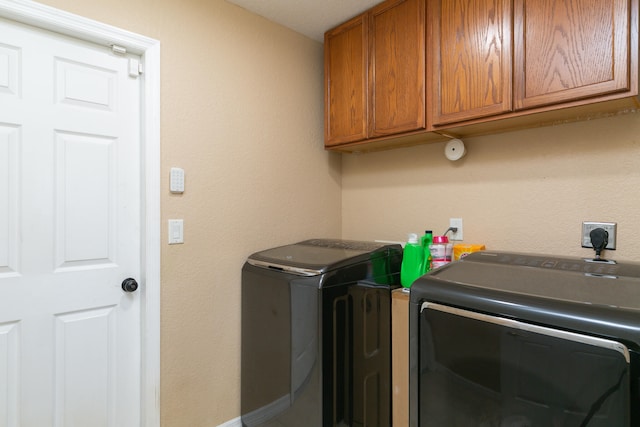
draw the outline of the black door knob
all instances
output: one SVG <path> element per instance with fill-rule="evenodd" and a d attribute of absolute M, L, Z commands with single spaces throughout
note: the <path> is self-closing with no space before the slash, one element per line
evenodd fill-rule
<path fill-rule="evenodd" d="M 132 278 L 126 278 L 122 283 L 122 289 L 126 292 L 134 292 L 138 289 L 138 284 L 136 280 Z"/>

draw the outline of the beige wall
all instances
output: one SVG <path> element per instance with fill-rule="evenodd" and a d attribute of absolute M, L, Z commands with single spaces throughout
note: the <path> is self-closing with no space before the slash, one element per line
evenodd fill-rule
<path fill-rule="evenodd" d="M 240 415 L 240 274 L 243 261 L 254 251 L 315 236 L 340 237 L 340 156 L 323 151 L 322 45 L 220 0 L 45 0 L 46 4 L 157 39 L 161 41 L 162 139 L 162 244 L 161 417 L 163 427 L 214 427 Z M 168 246 L 166 242 L 166 219 L 185 218 L 185 244 Z M 187 187 L 184 195 L 169 195 L 168 180 L 170 166 L 184 167 Z"/>
<path fill-rule="evenodd" d="M 185 245 L 162 246 L 161 414 L 163 427 L 212 427 L 239 416 L 240 269 L 245 258 L 253 251 L 313 236 L 404 240 L 408 231 L 420 232 L 428 227 L 442 233 L 452 216 L 464 219 L 465 242 L 482 242 L 492 249 L 518 250 L 589 256 L 591 251 L 579 248 L 580 223 L 584 220 L 616 221 L 619 225 L 618 248 L 611 258 L 640 260 L 640 142 L 640 116 L 634 114 L 567 125 L 467 139 L 467 157 L 453 164 L 444 158 L 442 143 L 364 155 L 327 154 L 322 148 L 322 46 L 221 0 L 93 0 L 47 0 L 43 3 L 161 40 L 162 48 L 162 195 L 163 243 L 167 218 L 185 218 Z M 168 194 L 167 179 L 170 166 L 180 166 L 186 170 L 186 192 L 180 196 Z"/>
<path fill-rule="evenodd" d="M 615 117 L 466 139 L 467 156 L 455 163 L 444 158 L 444 142 L 378 153 L 343 156 L 342 192 L 343 204 L 342 216 L 343 238 L 405 240 L 408 232 L 422 233 L 428 227 L 441 234 L 447 229 L 450 217 L 463 218 L 465 243 L 483 243 L 490 249 L 564 254 L 587 257 L 593 255 L 593 250 L 580 248 L 581 221 L 610 221 L 618 223 L 617 250 L 604 253 L 612 259 L 640 261 L 640 118 L 640 112 Z"/>

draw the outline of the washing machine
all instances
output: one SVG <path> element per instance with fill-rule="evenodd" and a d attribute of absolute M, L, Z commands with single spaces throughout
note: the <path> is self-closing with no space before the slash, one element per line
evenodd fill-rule
<path fill-rule="evenodd" d="M 314 239 L 257 252 L 249 257 L 242 268 L 241 329 L 241 425 L 248 427 L 320 427 L 349 426 L 386 427 L 390 425 L 391 387 L 390 320 L 391 290 L 400 286 L 401 245 L 331 239 Z"/>

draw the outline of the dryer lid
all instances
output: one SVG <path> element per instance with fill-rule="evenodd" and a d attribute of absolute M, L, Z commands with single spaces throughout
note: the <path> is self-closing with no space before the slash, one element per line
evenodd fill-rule
<path fill-rule="evenodd" d="M 411 302 L 420 305 L 426 301 L 444 304 L 545 325 L 553 325 L 567 330 L 582 331 L 602 336 L 621 337 L 633 342 L 640 348 L 640 264 L 628 263 L 594 263 L 584 259 L 541 255 L 486 251 L 471 254 L 464 259 L 439 268 L 416 280 L 411 288 Z"/>

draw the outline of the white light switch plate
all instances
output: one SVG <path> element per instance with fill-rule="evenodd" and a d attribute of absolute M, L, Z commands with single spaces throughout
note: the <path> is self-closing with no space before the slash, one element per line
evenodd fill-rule
<path fill-rule="evenodd" d="M 180 244 L 184 243 L 183 224 L 183 219 L 169 219 L 168 222 L 168 244 Z"/>

